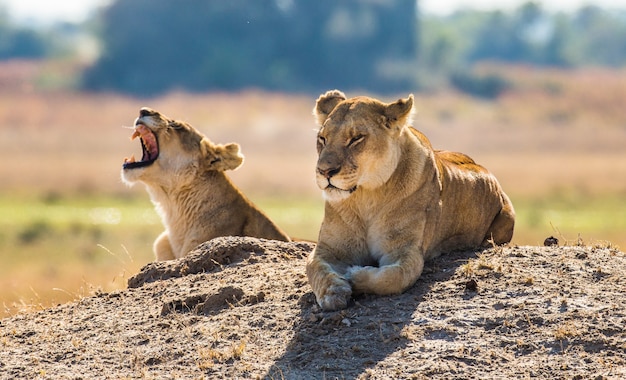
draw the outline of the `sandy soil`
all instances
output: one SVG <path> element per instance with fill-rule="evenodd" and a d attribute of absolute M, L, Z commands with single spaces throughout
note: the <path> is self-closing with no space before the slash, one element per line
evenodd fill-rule
<path fill-rule="evenodd" d="M 204 244 L 183 260 L 150 264 L 129 281 L 129 289 L 97 295 L 35 313 L 24 314 L 0 320 L 0 378 L 91 379 L 152 378 L 297 379 L 420 379 L 425 378 L 458 379 L 520 378 L 569 379 L 626 379 L 626 257 L 622 252 L 600 247 L 508 247 L 449 254 L 430 262 L 420 280 L 405 294 L 391 297 L 364 296 L 354 300 L 348 309 L 338 312 L 323 312 L 317 307 L 304 273 L 304 258 L 314 245 L 309 243 L 285 243 L 247 238 L 220 238 Z"/>

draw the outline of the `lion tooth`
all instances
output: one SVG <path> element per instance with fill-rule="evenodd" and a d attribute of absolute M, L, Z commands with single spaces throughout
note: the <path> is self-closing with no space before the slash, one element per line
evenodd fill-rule
<path fill-rule="evenodd" d="M 139 131 L 135 130 L 133 134 L 130 139 L 133 140 L 137 137 L 139 137 L 141 135 Z"/>

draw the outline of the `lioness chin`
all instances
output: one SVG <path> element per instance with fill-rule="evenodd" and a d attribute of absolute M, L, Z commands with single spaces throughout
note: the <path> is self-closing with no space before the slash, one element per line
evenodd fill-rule
<path fill-rule="evenodd" d="M 346 98 L 342 92 L 334 90 L 319 96 L 314 111 L 318 124 L 316 181 L 325 198 L 325 211 L 317 246 L 307 259 L 307 275 L 319 305 L 326 310 L 346 308 L 352 293 L 396 294 L 403 292 L 419 278 L 425 261 L 447 251 L 507 243 L 512 239 L 515 216 L 513 206 L 493 175 L 464 154 L 433 150 L 429 141 L 423 134 L 409 126 L 413 104 L 413 95 L 389 104 L 367 97 Z"/>
<path fill-rule="evenodd" d="M 157 211 L 161 217 L 165 230 L 156 240 L 153 246 L 157 261 L 181 258 L 201 243 L 220 236 L 247 236 L 286 241 L 290 238 L 241 193 L 229 179 L 223 171 L 239 168 L 243 161 L 239 145 L 234 143 L 223 145 L 215 144 L 190 125 L 181 121 L 171 119 L 152 109 L 142 107 L 136 120 L 132 139 L 139 137 L 142 149 L 142 158 L 138 162 L 133 156 L 125 159 L 121 173 L 122 180 L 130 185 L 140 181 L 144 184 Z"/>

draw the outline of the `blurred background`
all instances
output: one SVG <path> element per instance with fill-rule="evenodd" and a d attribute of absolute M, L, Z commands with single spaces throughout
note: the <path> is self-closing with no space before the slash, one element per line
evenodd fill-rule
<path fill-rule="evenodd" d="M 626 0 L 589 1 L 337 0 L 66 0 L 57 3 L 34 0 L 0 0 L 0 316 L 41 308 L 98 292 L 125 288 L 127 279 L 153 259 L 152 242 L 163 228 L 142 185 L 128 188 L 118 179 L 123 158 L 141 152 L 138 141 L 130 142 L 131 127 L 140 107 L 150 106 L 173 118 L 188 121 L 216 143 L 238 142 L 247 160 L 231 177 L 235 183 L 292 236 L 315 240 L 323 214 L 323 201 L 314 181 L 316 127 L 311 112 L 318 94 L 337 87 L 349 96 L 370 95 L 389 102 L 414 92 L 416 100 L 415 126 L 430 138 L 435 148 L 462 151 L 494 172 L 512 199 L 518 215 L 513 245 L 539 245 L 552 234 L 562 243 L 626 247 Z"/>

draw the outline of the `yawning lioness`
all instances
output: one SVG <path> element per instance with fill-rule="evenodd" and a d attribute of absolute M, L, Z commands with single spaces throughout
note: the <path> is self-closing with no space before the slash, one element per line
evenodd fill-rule
<path fill-rule="evenodd" d="M 286 241 L 290 238 L 236 188 L 223 171 L 239 168 L 243 161 L 238 144 L 232 143 L 224 145 L 215 144 L 190 125 L 181 121 L 170 119 L 158 112 L 148 108 L 141 108 L 135 123 L 132 139 L 139 137 L 143 151 L 141 160 L 137 161 L 133 156 L 125 159 L 121 174 L 123 181 L 131 185 L 137 182 L 143 182 L 165 227 L 165 231 L 154 242 L 155 258 L 160 261 L 183 257 L 198 244 L 219 236 L 247 236 Z"/>

